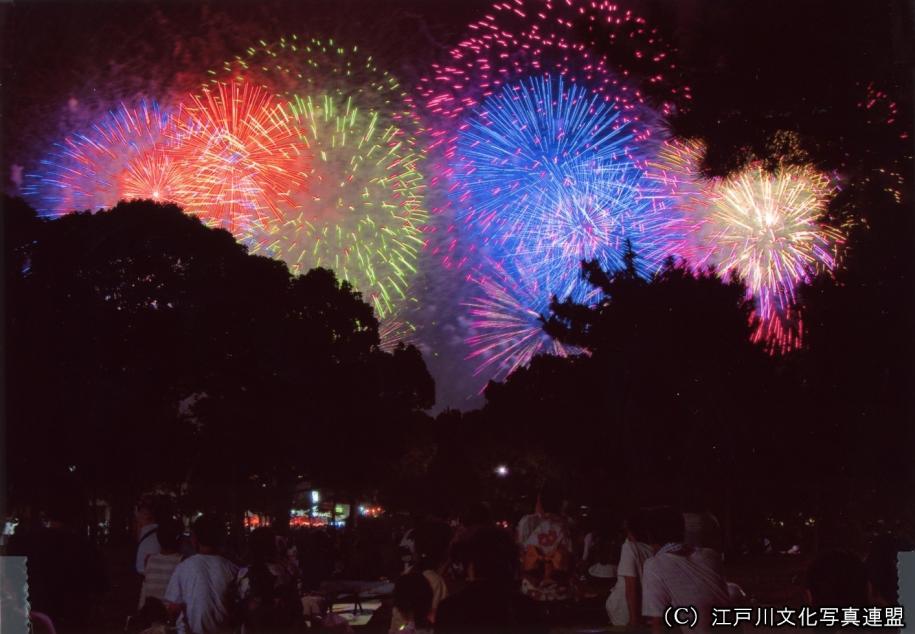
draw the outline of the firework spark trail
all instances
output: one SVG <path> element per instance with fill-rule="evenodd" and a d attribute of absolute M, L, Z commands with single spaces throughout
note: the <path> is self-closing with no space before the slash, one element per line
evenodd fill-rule
<path fill-rule="evenodd" d="M 393 352 L 399 344 L 414 345 L 417 343 L 416 338 L 416 327 L 411 323 L 392 318 L 381 321 L 379 325 L 379 330 L 380 348 L 386 352 Z"/>
<path fill-rule="evenodd" d="M 146 198 L 182 202 L 179 192 L 184 189 L 187 176 L 166 157 L 163 144 L 171 126 L 171 114 L 154 102 L 141 101 L 135 106 L 121 104 L 85 131 L 70 135 L 40 162 L 41 168 L 38 173 L 27 175 L 27 184 L 22 191 L 42 216 L 54 217 L 80 210 L 96 210 L 113 206 L 122 198 Z"/>
<path fill-rule="evenodd" d="M 650 199 L 657 213 L 668 216 L 671 222 L 668 236 L 669 254 L 685 262 L 694 270 L 709 267 L 714 242 L 704 239 L 705 213 L 709 199 L 714 195 L 716 181 L 705 179 L 701 173 L 701 165 L 705 152 L 705 146 L 701 141 L 676 139 L 672 138 L 655 147 L 641 165 L 644 175 L 643 198 Z"/>
<path fill-rule="evenodd" d="M 548 354 L 564 356 L 582 351 L 563 344 L 545 334 L 540 317 L 549 313 L 550 295 L 537 285 L 536 281 L 520 276 L 492 261 L 486 263 L 485 271 L 479 271 L 471 277 L 478 290 L 475 296 L 464 303 L 473 321 L 473 334 L 465 340 L 472 350 L 467 358 L 478 362 L 474 374 L 491 373 L 498 381 L 519 368 L 527 365 L 536 354 Z M 586 295 L 580 298 L 586 300 L 590 298 Z"/>
<path fill-rule="evenodd" d="M 229 81 L 203 89 L 203 95 L 192 95 L 170 131 L 171 151 L 179 167 L 189 175 L 186 188 L 181 195 L 190 211 L 200 216 L 206 222 L 237 232 L 254 224 L 282 218 L 283 210 L 294 206 L 293 195 L 307 188 L 306 170 L 311 159 L 287 113 L 266 89 L 244 81 Z"/>

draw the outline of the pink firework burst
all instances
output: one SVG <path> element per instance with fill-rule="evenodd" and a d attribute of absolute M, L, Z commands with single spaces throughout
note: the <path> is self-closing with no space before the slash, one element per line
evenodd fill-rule
<path fill-rule="evenodd" d="M 448 63 L 434 64 L 432 76 L 423 79 L 420 90 L 424 106 L 431 112 L 449 119 L 458 118 L 509 83 L 534 75 L 564 76 L 573 82 L 581 82 L 636 120 L 648 94 L 660 101 L 662 114 L 670 114 L 676 106 L 690 99 L 690 89 L 676 80 L 677 70 L 672 50 L 643 18 L 607 0 L 506 0 L 495 3 L 483 18 L 471 24 L 469 37 L 451 51 Z M 438 142 L 447 142 L 447 133 L 441 132 Z"/>

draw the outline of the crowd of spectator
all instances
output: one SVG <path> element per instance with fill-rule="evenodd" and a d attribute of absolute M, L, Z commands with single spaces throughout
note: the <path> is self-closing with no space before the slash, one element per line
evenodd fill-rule
<path fill-rule="evenodd" d="M 559 489 L 547 486 L 538 491 L 534 508 L 511 527 L 494 518 L 485 504 L 477 503 L 454 522 L 439 518 L 416 518 L 412 526 L 396 535 L 370 528 L 355 533 L 317 528 L 293 531 L 255 528 L 241 544 L 229 545 L 225 519 L 209 514 L 197 516 L 187 528 L 172 513 L 147 500 L 136 508 L 136 543 L 131 566 L 140 579 L 138 603 L 125 629 L 146 634 L 289 633 L 307 630 L 349 632 L 353 625 L 331 609 L 342 593 L 358 606 L 360 592 L 381 600 L 363 629 L 380 634 L 455 634 L 511 632 L 543 633 L 594 618 L 596 605 L 607 628 L 661 632 L 668 607 L 693 606 L 699 616 L 693 632 L 710 632 L 712 609 L 748 605 L 750 600 L 741 587 L 727 579 L 714 517 L 683 513 L 670 506 L 636 509 L 618 532 L 604 519 L 583 528 L 568 512 Z M 16 532 L 6 553 L 27 555 L 33 632 L 93 632 L 94 607 L 108 584 L 99 553 L 74 527 L 75 508 L 65 504 L 48 507 L 43 525 Z M 886 535 L 875 538 L 865 561 L 848 551 L 824 550 L 811 560 L 804 583 L 809 606 L 892 606 L 896 604 L 895 555 L 907 545 Z"/>

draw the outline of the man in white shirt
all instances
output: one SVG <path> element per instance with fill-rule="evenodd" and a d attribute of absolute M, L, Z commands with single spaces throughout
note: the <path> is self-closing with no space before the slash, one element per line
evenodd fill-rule
<path fill-rule="evenodd" d="M 648 543 L 647 530 L 648 513 L 641 509 L 630 516 L 626 522 L 627 539 L 621 546 L 620 558 L 616 576 L 617 580 L 606 603 L 606 608 L 612 625 L 619 626 L 635 627 L 641 624 L 642 603 L 641 588 L 644 564 L 653 554 L 653 550 Z"/>
<path fill-rule="evenodd" d="M 232 631 L 235 620 L 237 566 L 217 553 L 225 528 L 215 517 L 201 516 L 194 524 L 191 535 L 198 553 L 180 563 L 175 569 L 169 581 L 164 597 L 170 615 L 177 618 L 178 634 L 211 634 Z"/>
<path fill-rule="evenodd" d="M 648 534 L 656 553 L 644 563 L 642 582 L 642 613 L 651 623 L 653 633 L 658 634 L 663 630 L 662 618 L 668 607 L 696 608 L 699 622 L 691 630 L 684 626 L 680 630 L 703 634 L 711 631 L 711 615 L 713 607 L 729 607 L 729 598 L 720 555 L 711 549 L 693 547 L 683 543 L 685 530 L 683 514 L 674 509 L 666 507 L 652 510 L 649 516 Z"/>
<path fill-rule="evenodd" d="M 151 501 L 145 500 L 137 507 L 135 515 L 137 526 L 137 536 L 138 542 L 135 560 L 135 569 L 138 574 L 143 575 L 147 560 L 150 556 L 161 552 L 161 548 L 156 534 L 158 523 L 157 511 Z"/>

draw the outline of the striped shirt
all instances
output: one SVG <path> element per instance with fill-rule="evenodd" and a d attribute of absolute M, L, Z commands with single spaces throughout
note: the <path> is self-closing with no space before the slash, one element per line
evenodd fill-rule
<path fill-rule="evenodd" d="M 163 600 L 166 588 L 174 570 L 181 561 L 182 557 L 180 553 L 160 554 L 149 555 L 144 572 L 145 577 L 142 585 L 140 597 L 140 609 L 144 604 L 147 597 Z"/>

